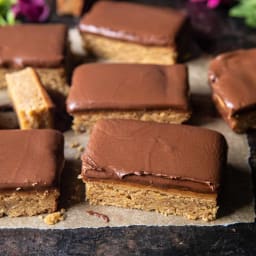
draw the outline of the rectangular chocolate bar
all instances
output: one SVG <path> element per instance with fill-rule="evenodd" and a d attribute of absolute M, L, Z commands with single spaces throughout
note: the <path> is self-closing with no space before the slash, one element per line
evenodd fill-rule
<path fill-rule="evenodd" d="M 180 123 L 188 120 L 191 114 L 189 107 L 188 92 L 189 91 L 187 70 L 184 65 L 163 66 L 150 64 L 86 64 L 78 67 L 73 74 L 72 84 L 70 92 L 67 99 L 67 111 L 74 116 L 73 125 L 74 130 L 81 131 L 91 128 L 96 121 L 105 118 L 140 119 L 138 120 L 148 121 L 152 120 L 157 122 Z"/>
<path fill-rule="evenodd" d="M 84 39 L 86 49 L 90 51 L 99 57 L 117 61 L 139 63 L 165 64 L 169 65 L 175 63 L 178 55 L 177 50 L 181 41 L 180 38 L 184 36 L 182 32 L 187 24 L 187 16 L 183 12 L 164 7 L 156 7 L 125 2 L 99 1 L 93 5 L 90 12 L 86 14 L 80 21 L 79 28 Z"/>
<path fill-rule="evenodd" d="M 212 90 L 212 96 L 218 110 L 230 127 L 236 132 L 241 133 L 246 131 L 250 128 L 256 128 L 256 73 L 254 69 L 256 62 L 256 49 L 251 49 L 249 50 L 240 50 L 218 55 L 211 63 L 209 69 L 209 80 Z"/>
<path fill-rule="evenodd" d="M 43 84 L 50 93 L 51 91 L 53 95 L 58 94 L 66 96 L 68 89 L 66 80 L 65 63 L 66 55 L 65 51 L 67 42 L 67 29 L 65 25 L 58 24 L 44 25 L 21 24 L 13 26 L 0 26 L 0 88 L 6 88 L 5 74 L 28 66 L 35 68 L 38 73 Z"/>
<path fill-rule="evenodd" d="M 82 157 L 82 177 L 86 185 L 86 198 L 92 205 L 108 205 L 153 211 L 157 211 L 166 215 L 171 214 L 183 216 L 192 219 L 202 219 L 207 221 L 215 219 L 218 208 L 217 198 L 221 185 L 222 170 L 226 161 L 227 145 L 224 137 L 217 132 L 201 128 L 183 125 L 165 124 L 160 124 L 152 122 L 143 122 L 131 120 L 101 120 L 94 126 L 86 149 Z"/>
<path fill-rule="evenodd" d="M 0 156 L 1 160 L 0 171 L 0 216 L 8 215 L 12 217 L 21 216 L 30 216 L 46 212 L 54 212 L 57 207 L 57 200 L 59 196 L 59 192 L 58 185 L 64 162 L 64 139 L 62 134 L 58 131 L 45 129 L 41 130 L 32 129 L 34 130 L 0 130 Z"/>

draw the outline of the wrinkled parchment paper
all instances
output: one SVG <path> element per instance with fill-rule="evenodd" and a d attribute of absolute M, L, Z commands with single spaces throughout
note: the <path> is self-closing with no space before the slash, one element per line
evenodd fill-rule
<path fill-rule="evenodd" d="M 51 226 L 45 224 L 42 219 L 37 216 L 33 217 L 25 217 L 13 218 L 5 217 L 0 219 L 0 228 L 21 228 L 25 227 L 34 228 L 51 228 L 58 229 L 88 227 L 98 227 L 111 226 L 113 227 L 135 225 L 161 226 L 172 225 L 225 225 L 242 222 L 253 222 L 255 217 L 254 210 L 251 173 L 248 164 L 249 150 L 247 140 L 245 135 L 238 135 L 232 132 L 223 120 L 217 114 L 211 100 L 209 88 L 207 84 L 207 68 L 210 57 L 203 57 L 188 64 L 189 68 L 191 92 L 191 98 L 193 109 L 193 116 L 189 123 L 193 125 L 205 127 L 221 132 L 226 138 L 229 146 L 228 159 L 228 166 L 226 170 L 226 180 L 221 198 L 221 203 L 218 220 L 212 222 L 196 221 L 187 220 L 186 218 L 175 216 L 164 216 L 158 213 L 104 206 L 90 206 L 84 199 L 84 184 L 76 178 L 80 172 L 80 155 L 88 140 L 88 136 L 84 134 L 75 134 L 71 130 L 64 133 L 65 137 L 65 148 L 66 164 L 64 170 L 62 179 L 60 208 L 66 208 L 65 220 Z M 79 55 L 82 51 L 77 31 L 71 30 L 71 37 L 73 41 L 72 47 Z M 91 210 L 107 215 L 110 220 L 107 224 L 103 219 L 94 216 L 90 216 L 86 211 Z"/>

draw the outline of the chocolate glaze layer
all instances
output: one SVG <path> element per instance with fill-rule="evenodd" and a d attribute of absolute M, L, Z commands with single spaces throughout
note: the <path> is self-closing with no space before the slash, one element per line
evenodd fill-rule
<path fill-rule="evenodd" d="M 213 91 L 213 97 L 215 100 L 219 100 L 223 102 L 223 106 L 218 105 L 222 115 L 226 116 L 227 121 L 235 115 L 252 108 L 256 108 L 256 74 L 255 70 L 256 62 L 256 49 L 249 50 L 240 50 L 222 54 L 218 56 L 210 63 L 209 72 L 209 81 Z"/>
<path fill-rule="evenodd" d="M 146 45 L 172 46 L 175 47 L 175 41 L 179 32 L 181 29 L 187 18 L 183 12 L 167 8 L 162 8 L 150 6 L 124 2 L 99 1 L 93 6 L 92 10 L 81 19 L 79 27 L 81 32 L 91 33 L 121 40 L 129 41 Z"/>
<path fill-rule="evenodd" d="M 187 190 L 210 193 L 217 192 L 220 185 L 221 171 L 226 160 L 226 151 L 227 147 L 225 139 L 222 135 L 214 131 L 201 128 L 184 125 L 162 124 L 151 122 L 144 122 L 128 120 L 100 120 L 94 127 L 86 149 L 82 157 L 82 175 L 84 179 L 95 180 L 101 179 L 120 180 L 127 182 L 136 183 L 155 186 L 163 188 L 179 188 Z"/>
<path fill-rule="evenodd" d="M 188 110 L 188 79 L 187 70 L 184 65 L 163 66 L 155 65 L 129 64 L 86 64 L 80 66 L 75 70 L 72 81 L 72 86 L 67 101 L 67 109 L 69 113 L 83 112 L 87 110 L 104 109 L 123 109 L 127 110 L 142 109 L 174 108 L 178 110 Z"/>
<path fill-rule="evenodd" d="M 40 67 L 57 67 L 63 64 L 64 56 L 64 52 L 66 43 L 66 39 L 67 29 L 65 25 L 29 25 L 25 25 L 5 26 L 0 26 L 0 66 L 8 67 L 12 67 L 19 68 L 27 66 Z"/>
<path fill-rule="evenodd" d="M 43 130 L 35 130 L 1 130 L 0 133 L 0 190 L 21 188 L 26 189 L 39 189 L 41 188 L 57 186 L 64 163 L 64 149 L 63 151 L 64 137 L 59 131 L 45 129 Z"/>

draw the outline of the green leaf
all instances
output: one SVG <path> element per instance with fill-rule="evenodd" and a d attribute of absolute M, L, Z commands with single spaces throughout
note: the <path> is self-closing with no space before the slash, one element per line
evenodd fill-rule
<path fill-rule="evenodd" d="M 256 0 L 241 0 L 239 4 L 230 9 L 229 14 L 232 17 L 245 18 L 245 21 L 246 25 L 253 27 L 256 27 Z"/>
<path fill-rule="evenodd" d="M 0 0 L 0 14 L 4 16 L 8 13 L 7 12 L 11 9 L 12 4 L 10 0 Z"/>
<path fill-rule="evenodd" d="M 16 3 L 18 1 L 16 0 L 0 0 L 0 25 L 7 25 L 7 24 L 11 25 L 15 24 L 15 17 L 11 9 L 12 5 Z"/>
<path fill-rule="evenodd" d="M 10 10 L 9 10 L 6 16 L 7 23 L 10 25 L 14 25 L 15 23 L 15 17 L 12 11 Z"/>
<path fill-rule="evenodd" d="M 0 15 L 0 25 L 6 25 L 7 24 L 4 18 L 2 18 L 4 17 Z"/>
<path fill-rule="evenodd" d="M 12 1 L 10 0 L 0 0 L 0 5 L 9 8 L 7 7 L 11 7 L 12 3 Z"/>
<path fill-rule="evenodd" d="M 3 0 L 0 0 L 0 5 L 4 5 L 8 4 L 8 0 L 7 1 Z"/>
<path fill-rule="evenodd" d="M 252 12 L 252 14 L 247 16 L 245 21 L 248 26 L 252 27 L 256 27 L 256 17 L 255 13 L 253 14 Z"/>
<path fill-rule="evenodd" d="M 236 6 L 230 9 L 229 14 L 230 16 L 235 17 L 244 17 L 248 11 L 247 10 L 243 5 L 240 5 Z"/>
<path fill-rule="evenodd" d="M 0 5 L 2 5 L 9 6 L 9 7 L 17 2 L 17 0 L 0 0 Z"/>

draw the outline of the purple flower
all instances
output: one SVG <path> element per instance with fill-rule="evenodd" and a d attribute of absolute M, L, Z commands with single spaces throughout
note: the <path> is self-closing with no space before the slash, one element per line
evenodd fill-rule
<path fill-rule="evenodd" d="M 49 16 L 50 12 L 49 6 L 47 4 L 45 0 L 18 0 L 16 4 L 12 7 L 12 10 L 16 17 L 20 18 L 19 17 L 23 18 L 27 21 L 32 22 L 42 22 L 46 21 Z"/>
<path fill-rule="evenodd" d="M 221 0 L 208 0 L 207 5 L 209 8 L 216 8 L 221 2 Z"/>
<path fill-rule="evenodd" d="M 207 7 L 210 8 L 214 8 L 218 7 L 221 3 L 226 2 L 225 0 L 191 0 L 191 2 L 205 2 L 207 3 Z"/>

